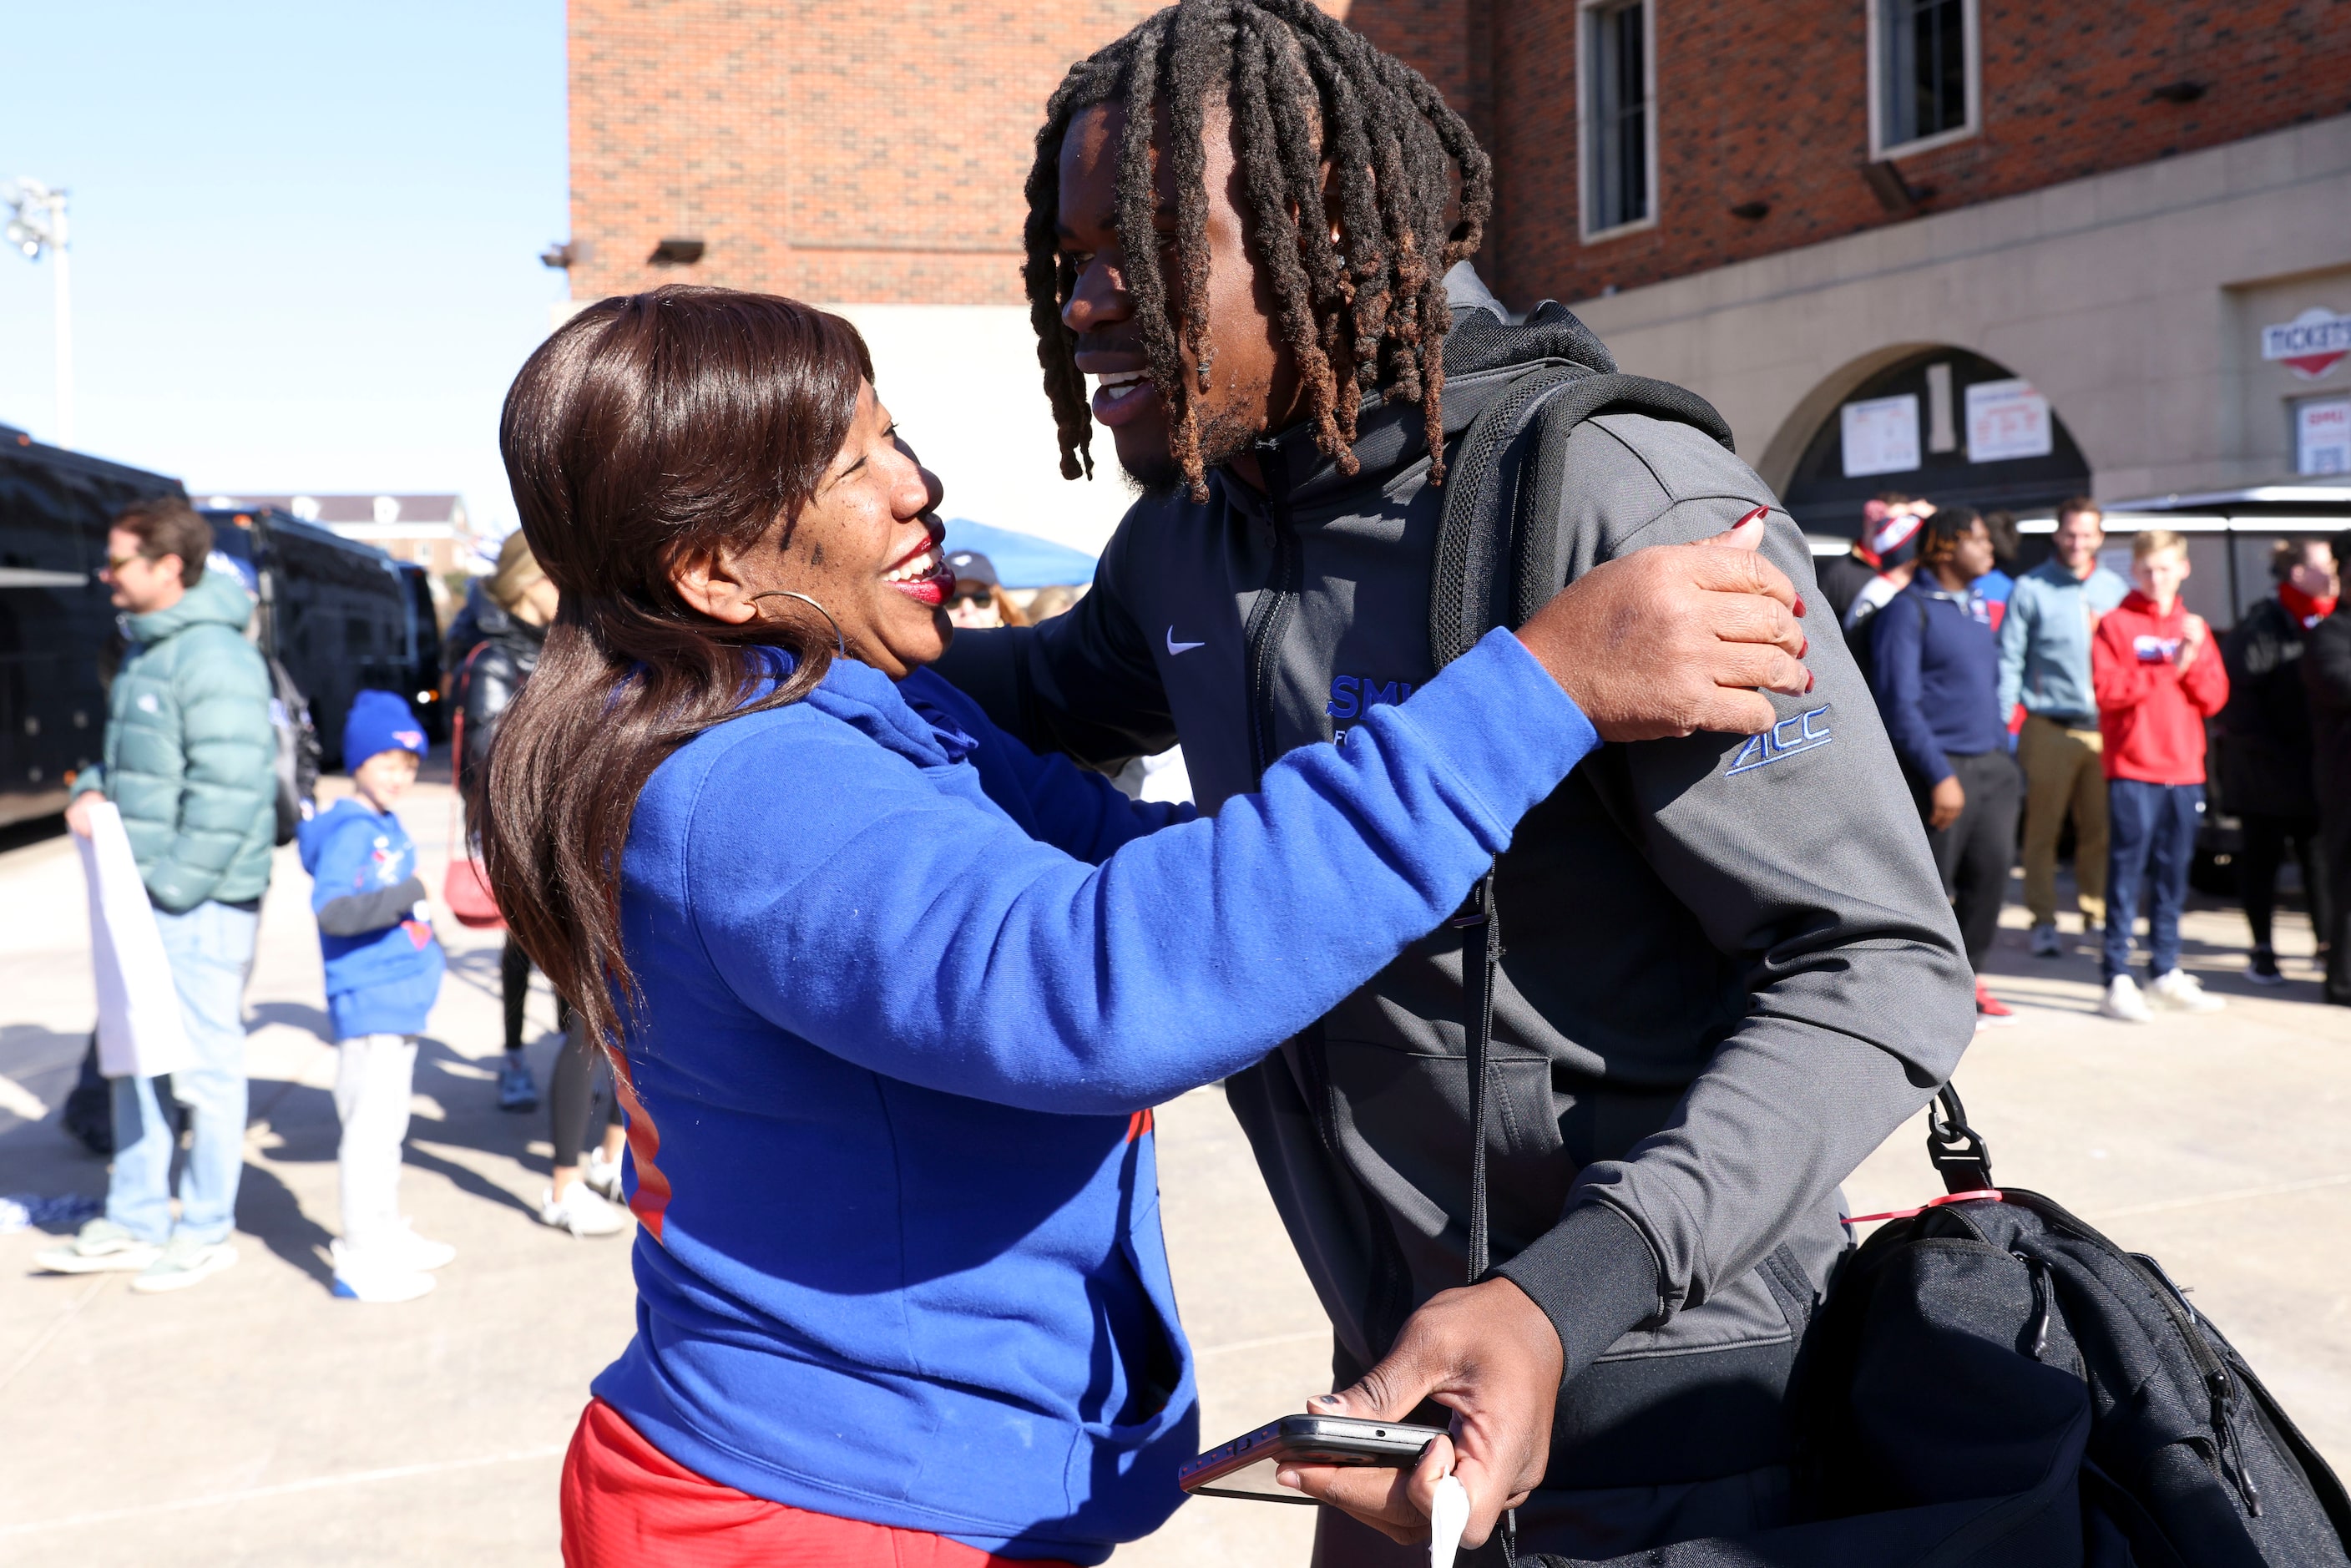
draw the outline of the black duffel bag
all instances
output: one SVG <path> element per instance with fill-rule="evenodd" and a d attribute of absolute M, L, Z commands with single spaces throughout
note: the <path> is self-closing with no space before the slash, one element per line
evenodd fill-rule
<path fill-rule="evenodd" d="M 2351 1496 L 2219 1330 L 2193 1308 L 2151 1258 L 2127 1252 L 2041 1194 L 1992 1187 L 1987 1153 L 1948 1087 L 1929 1117 L 1929 1148 L 1952 1196 L 1889 1221 L 1845 1259 L 1807 1329 L 1790 1389 L 1794 1524 L 1738 1539 L 1699 1540 L 1609 1560 L 1609 1568 L 2346 1568 L 2351 1563 Z M 1552 1556 L 1526 1556 L 1551 1568 L 1593 1568 Z"/>

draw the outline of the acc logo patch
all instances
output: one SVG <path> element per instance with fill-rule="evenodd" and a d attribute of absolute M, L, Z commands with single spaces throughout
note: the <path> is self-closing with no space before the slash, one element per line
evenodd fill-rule
<path fill-rule="evenodd" d="M 1804 751 L 1829 745 L 1833 737 L 1824 718 L 1830 705 L 1823 705 L 1810 711 L 1781 720 L 1771 729 L 1750 737 L 1734 757 L 1724 777 L 1734 777 Z"/>

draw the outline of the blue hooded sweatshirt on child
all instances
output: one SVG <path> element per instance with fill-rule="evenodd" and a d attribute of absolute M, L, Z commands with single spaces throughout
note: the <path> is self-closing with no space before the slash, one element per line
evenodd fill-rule
<path fill-rule="evenodd" d="M 422 1032 L 437 995 L 446 960 L 428 921 L 413 911 L 426 894 L 416 874 L 416 848 L 394 814 L 374 812 L 359 800 L 347 798 L 298 828 L 298 842 L 302 864 L 314 879 L 312 907 L 318 917 L 330 1018 L 339 1040 L 376 1033 L 409 1035 Z"/>
<path fill-rule="evenodd" d="M 642 998 L 624 1051 L 639 1309 L 634 1340 L 593 1390 L 664 1454 L 722 1485 L 805 1510 L 940 1534 L 1007 1556 L 1095 1563 L 1158 1526 L 1180 1501 L 1175 1472 L 1198 1448 L 1194 1363 L 1180 1329 L 1159 1226 L 1150 1106 L 1251 1064 L 1444 923 L 1512 832 L 1598 739 L 1576 706 L 1514 637 L 1497 632 L 1403 703 L 1374 707 L 1345 746 L 1298 748 L 1208 821 L 1176 807 L 1131 804 L 1099 776 L 1029 752 L 928 671 L 894 684 L 869 665 L 839 659 L 806 700 L 716 725 L 662 762 L 637 800 L 622 863 L 622 936 Z"/>

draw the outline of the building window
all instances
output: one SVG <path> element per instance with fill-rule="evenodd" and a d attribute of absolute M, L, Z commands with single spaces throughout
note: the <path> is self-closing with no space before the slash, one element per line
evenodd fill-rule
<path fill-rule="evenodd" d="M 1582 10 L 1582 53 L 1583 230 L 1585 238 L 1655 222 L 1656 166 L 1652 15 L 1648 0 L 1587 0 Z"/>
<path fill-rule="evenodd" d="M 1871 0 L 1872 153 L 1878 158 L 1919 151 L 1975 133 L 1980 93 L 1975 0 Z"/>

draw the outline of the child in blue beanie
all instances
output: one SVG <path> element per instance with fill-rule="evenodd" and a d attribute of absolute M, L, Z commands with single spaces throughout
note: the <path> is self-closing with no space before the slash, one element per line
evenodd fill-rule
<path fill-rule="evenodd" d="M 420 722 L 399 695 L 362 689 L 353 700 L 344 728 L 343 755 L 355 793 L 299 827 L 301 862 L 314 878 L 313 910 L 319 925 L 329 1003 L 340 1056 L 334 1095 L 342 1131 L 339 1153 L 343 1235 L 332 1246 L 336 1296 L 368 1301 L 413 1301 L 434 1287 L 430 1271 L 454 1260 L 455 1248 L 418 1237 L 398 1211 L 397 1189 L 408 1123 L 417 1041 L 438 994 L 445 959 L 431 926 L 414 847 L 392 809 L 413 784 L 428 745 Z"/>

